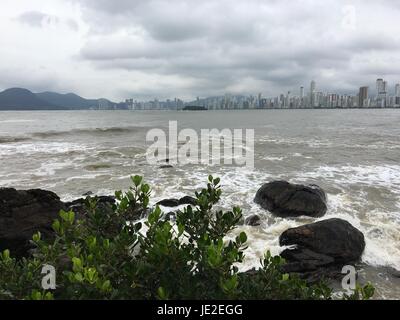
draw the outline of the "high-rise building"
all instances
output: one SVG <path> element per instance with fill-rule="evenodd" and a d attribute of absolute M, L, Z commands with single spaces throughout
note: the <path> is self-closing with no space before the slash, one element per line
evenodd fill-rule
<path fill-rule="evenodd" d="M 377 79 L 376 85 L 377 89 L 377 97 L 376 101 L 377 107 L 386 107 L 387 97 L 388 87 L 388 83 L 382 79 L 380 78 L 381 79 Z"/>
<path fill-rule="evenodd" d="M 394 103 L 396 106 L 400 106 L 400 84 L 396 84 L 395 89 L 395 94 Z"/>
<path fill-rule="evenodd" d="M 367 87 L 361 87 L 359 91 L 359 102 L 358 106 L 361 107 L 367 107 L 368 105 L 368 92 L 369 88 Z"/>
<path fill-rule="evenodd" d="M 300 88 L 300 98 L 304 98 L 304 88 L 302 85 Z"/>
<path fill-rule="evenodd" d="M 310 86 L 310 101 L 311 107 L 315 107 L 316 105 L 316 82 L 313 80 L 312 79 Z"/>
<path fill-rule="evenodd" d="M 396 97 L 400 97 L 400 84 L 396 84 L 395 89 L 395 95 Z"/>

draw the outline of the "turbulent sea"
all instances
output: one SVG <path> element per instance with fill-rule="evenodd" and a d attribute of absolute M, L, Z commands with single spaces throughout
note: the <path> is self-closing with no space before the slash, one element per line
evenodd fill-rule
<path fill-rule="evenodd" d="M 179 112 L 85 111 L 57 112 L 0 112 L 0 187 L 31 188 L 41 188 L 54 191 L 64 200 L 74 199 L 89 191 L 101 195 L 112 194 L 115 190 L 129 188 L 131 175 L 141 174 L 153 186 L 153 202 L 166 198 L 189 195 L 204 186 L 209 174 L 220 177 L 223 189 L 221 206 L 226 209 L 236 206 L 242 207 L 244 215 L 259 214 L 262 218 L 262 225 L 258 227 L 240 227 L 249 234 L 249 248 L 246 255 L 246 268 L 257 266 L 264 252 L 269 249 L 276 255 L 282 250 L 278 243 L 278 236 L 288 228 L 316 221 L 311 218 L 284 219 L 274 217 L 253 203 L 254 194 L 263 183 L 278 179 L 297 183 L 318 184 L 328 193 L 328 212 L 322 219 L 337 217 L 347 220 L 362 231 L 366 238 L 366 246 L 361 265 L 361 278 L 370 280 L 377 288 L 377 298 L 400 298 L 400 279 L 393 277 L 386 267 L 400 269 L 400 110 L 270 110 L 236 111 Z M 255 129 L 255 169 L 226 165 L 198 165 L 194 164 L 178 165 L 170 169 L 162 169 L 146 162 L 146 152 L 150 143 L 146 141 L 146 133 L 153 128 L 160 128 L 168 132 L 168 123 L 171 119 L 178 121 L 178 129 L 246 128 Z"/>

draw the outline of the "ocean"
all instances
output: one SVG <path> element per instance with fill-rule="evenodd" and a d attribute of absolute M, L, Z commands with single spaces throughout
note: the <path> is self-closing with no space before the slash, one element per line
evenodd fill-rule
<path fill-rule="evenodd" d="M 249 247 L 246 254 L 245 267 L 249 268 L 259 265 L 259 260 L 267 249 L 277 255 L 282 249 L 278 243 L 278 236 L 288 228 L 316 221 L 306 217 L 287 219 L 274 217 L 252 202 L 256 192 L 263 183 L 275 180 L 286 180 L 296 183 L 317 184 L 326 191 L 328 198 L 328 213 L 320 220 L 335 217 L 345 219 L 363 232 L 366 239 L 366 248 L 362 258 L 361 277 L 370 280 L 377 288 L 376 298 L 400 298 L 400 279 L 393 277 L 385 267 L 400 269 L 400 109 L 358 110 L 251 110 L 186 112 L 166 111 L 66 111 L 0 112 L 0 187 L 13 187 L 18 189 L 41 188 L 56 192 L 63 200 L 72 200 L 89 191 L 101 195 L 113 194 L 114 190 L 127 189 L 130 185 L 130 175 L 141 174 L 153 189 L 152 203 L 162 199 L 190 195 L 205 185 L 209 174 L 220 177 L 223 191 L 220 207 L 227 209 L 240 205 L 245 216 L 256 214 L 262 216 L 262 225 L 258 227 L 241 227 L 235 232 L 246 231 L 249 238 Z M 169 121 L 177 121 L 179 129 L 192 128 L 198 132 L 202 129 L 254 129 L 254 168 L 231 165 L 177 164 L 172 168 L 162 169 L 147 162 L 146 155 L 150 143 L 146 141 L 146 134 L 150 129 L 159 128 L 168 132 Z"/>

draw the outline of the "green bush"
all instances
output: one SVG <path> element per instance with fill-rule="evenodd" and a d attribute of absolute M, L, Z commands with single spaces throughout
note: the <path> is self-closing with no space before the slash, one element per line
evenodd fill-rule
<path fill-rule="evenodd" d="M 233 241 L 225 242 L 225 236 L 234 229 L 243 216 L 239 207 L 227 212 L 220 211 L 214 212 L 212 207 L 219 201 L 221 194 L 219 180 L 210 176 L 207 187 L 196 194 L 197 204 L 176 213 L 176 221 L 170 223 L 158 206 L 151 211 L 148 207 L 151 189 L 138 175 L 132 179 L 133 185 L 128 192 L 116 192 L 117 203 L 111 208 L 98 207 L 96 198 L 86 198 L 86 214 L 78 219 L 73 212 L 60 211 L 59 218 L 53 224 L 55 239 L 51 241 L 42 240 L 40 233 L 34 234 L 32 242 L 35 247 L 32 257 L 19 260 L 12 258 L 7 250 L 0 254 L 0 299 L 208 299 L 332 299 L 332 290 L 323 283 L 311 286 L 304 281 L 280 271 L 284 260 L 267 252 L 259 270 L 240 274 L 238 267 L 243 261 L 247 238 L 243 232 Z M 54 265 L 56 272 L 56 290 L 42 290 L 42 265 Z M 344 298 L 355 299 L 370 298 L 373 294 L 373 287 L 369 285 L 363 288 L 358 288 L 353 295 Z M 138 221 L 146 216 L 144 225 Z"/>

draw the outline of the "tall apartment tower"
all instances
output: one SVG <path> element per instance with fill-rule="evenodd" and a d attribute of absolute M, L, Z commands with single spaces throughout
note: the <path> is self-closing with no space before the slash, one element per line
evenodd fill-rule
<path fill-rule="evenodd" d="M 382 80 L 384 79 L 379 78 L 376 83 L 377 95 L 377 106 L 380 107 L 386 107 L 387 94 L 388 90 L 388 85 L 387 81 Z"/>
<path fill-rule="evenodd" d="M 313 80 L 312 79 L 310 86 L 310 103 L 311 107 L 315 107 L 316 101 L 316 82 Z"/>
<path fill-rule="evenodd" d="M 396 106 L 400 106 L 400 84 L 396 84 L 395 89 L 395 104 Z"/>
<path fill-rule="evenodd" d="M 395 89 L 395 95 L 396 97 L 400 97 L 400 84 L 396 84 Z"/>
<path fill-rule="evenodd" d="M 364 107 L 368 107 L 368 92 L 369 88 L 367 87 L 361 87 L 359 91 L 359 101 L 358 106 L 362 108 Z"/>
<path fill-rule="evenodd" d="M 300 98 L 304 98 L 304 88 L 302 85 L 300 88 Z"/>

